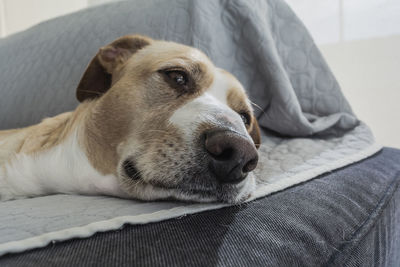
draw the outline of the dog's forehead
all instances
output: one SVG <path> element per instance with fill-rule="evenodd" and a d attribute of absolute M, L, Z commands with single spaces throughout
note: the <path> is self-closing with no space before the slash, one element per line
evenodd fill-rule
<path fill-rule="evenodd" d="M 179 66 L 189 66 L 197 64 L 201 64 L 204 71 L 211 71 L 215 68 L 213 64 L 205 54 L 199 50 L 195 48 L 180 44 L 172 42 L 162 41 L 156 41 L 150 45 L 145 47 L 138 52 L 134 57 L 130 60 L 134 62 L 139 62 L 146 65 L 152 71 L 162 68 L 172 67 Z"/>
<path fill-rule="evenodd" d="M 206 74 L 202 76 L 207 78 L 210 82 L 201 84 L 203 93 L 207 93 L 207 97 L 213 97 L 220 105 L 236 110 L 251 111 L 251 107 L 244 89 L 239 81 L 231 74 L 223 69 L 217 68 L 205 54 L 196 48 L 172 42 L 162 41 L 154 41 L 151 45 L 147 46 L 138 53 L 132 60 L 136 64 L 140 64 L 145 67 L 146 71 L 151 73 L 164 68 L 180 66 L 188 68 L 193 68 Z M 211 105 L 215 105 L 214 101 Z"/>
<path fill-rule="evenodd" d="M 224 70 L 219 68 L 215 68 L 214 73 L 214 80 L 208 91 L 208 93 L 226 105 L 232 107 L 233 103 L 231 102 L 242 102 L 246 105 L 248 104 L 248 100 L 244 89 L 240 82 L 231 74 Z"/>

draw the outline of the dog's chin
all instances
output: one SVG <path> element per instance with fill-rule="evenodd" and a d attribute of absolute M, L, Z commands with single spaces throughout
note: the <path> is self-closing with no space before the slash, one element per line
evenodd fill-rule
<path fill-rule="evenodd" d="M 217 201 L 232 204 L 239 204 L 244 202 L 250 198 L 256 187 L 256 183 L 254 175 L 251 172 L 246 179 L 240 183 L 235 185 L 233 184 L 224 184 L 219 187 L 217 191 Z"/>
<path fill-rule="evenodd" d="M 256 186 L 254 175 L 251 172 L 245 180 L 238 184 L 222 184 L 212 189 L 195 189 L 175 187 L 167 187 L 160 184 L 142 182 L 137 182 L 134 186 L 124 187 L 123 189 L 130 197 L 146 201 L 163 200 L 176 200 L 188 202 L 194 202 L 207 203 L 216 202 L 232 204 L 239 204 L 244 202 L 250 198 Z M 122 177 L 125 179 L 129 179 L 129 177 Z"/>

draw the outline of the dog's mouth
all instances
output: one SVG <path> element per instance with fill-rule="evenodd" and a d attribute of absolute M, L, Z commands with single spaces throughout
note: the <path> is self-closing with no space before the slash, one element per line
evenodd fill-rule
<path fill-rule="evenodd" d="M 198 185 L 196 188 L 187 186 L 183 186 L 171 185 L 163 183 L 159 181 L 151 180 L 147 182 L 143 179 L 141 174 L 136 165 L 132 160 L 125 160 L 122 165 L 123 170 L 125 175 L 130 179 L 139 183 L 147 184 L 159 189 L 172 190 L 180 190 L 189 193 L 197 195 L 203 194 L 208 196 L 215 194 L 216 188 L 212 188 L 204 187 L 198 188 Z"/>
<path fill-rule="evenodd" d="M 137 181 L 135 180 L 139 180 L 142 178 L 140 173 L 138 169 L 136 167 L 135 163 L 131 160 L 125 160 L 122 165 L 122 167 L 126 176 L 127 176 L 131 179 Z"/>
<path fill-rule="evenodd" d="M 246 190 L 246 187 L 249 187 L 246 180 L 238 184 L 202 185 L 190 183 L 185 183 L 176 185 L 163 183 L 163 182 L 154 180 L 146 181 L 143 178 L 139 170 L 133 160 L 129 159 L 122 163 L 123 172 L 126 177 L 136 184 L 138 191 L 140 187 L 153 188 L 154 195 L 148 195 L 143 197 L 149 200 L 172 199 L 181 200 L 191 202 L 221 202 L 235 204 L 243 202 L 251 196 L 251 190 Z M 158 196 L 156 192 L 163 191 L 162 197 Z M 165 192 L 169 192 L 170 197 L 164 197 L 166 196 Z"/>

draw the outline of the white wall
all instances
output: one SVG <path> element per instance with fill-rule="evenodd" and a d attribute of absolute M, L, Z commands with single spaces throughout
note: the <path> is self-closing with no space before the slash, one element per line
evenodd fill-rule
<path fill-rule="evenodd" d="M 313 36 L 317 44 L 326 44 L 361 39 L 381 37 L 400 34 L 400 0 L 285 0 L 303 21 Z"/>
<path fill-rule="evenodd" d="M 400 148 L 400 35 L 396 36 L 355 41 L 319 46 L 322 52 L 339 82 L 345 95 L 351 104 L 356 115 L 371 127 L 379 143 L 388 146 Z"/>
<path fill-rule="evenodd" d="M 122 1 L 120 0 L 86 0 L 88 1 L 88 5 L 91 6 L 97 5 L 104 4 L 111 2 Z"/>
<path fill-rule="evenodd" d="M 400 0 L 286 0 L 303 21 L 310 31 L 339 82 L 345 95 L 359 118 L 365 121 L 372 129 L 378 141 L 383 145 L 400 148 Z"/>
<path fill-rule="evenodd" d="M 2 1 L 0 0 L 0 37 L 5 36 L 5 16 L 4 5 Z"/>

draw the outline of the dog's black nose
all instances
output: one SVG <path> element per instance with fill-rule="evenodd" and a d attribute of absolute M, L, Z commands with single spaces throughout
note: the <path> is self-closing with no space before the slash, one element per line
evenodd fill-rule
<path fill-rule="evenodd" d="M 223 183 L 238 183 L 245 179 L 248 173 L 256 168 L 258 160 L 258 156 L 256 148 L 252 141 L 248 138 L 232 131 L 212 131 L 205 134 L 205 147 L 211 158 L 210 167 L 211 171 L 215 174 L 218 180 Z"/>

